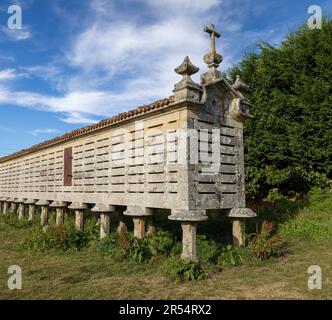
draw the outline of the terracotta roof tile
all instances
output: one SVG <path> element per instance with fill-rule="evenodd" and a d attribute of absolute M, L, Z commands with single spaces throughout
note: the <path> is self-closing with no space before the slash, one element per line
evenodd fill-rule
<path fill-rule="evenodd" d="M 128 119 L 144 113 L 150 112 L 161 108 L 169 105 L 174 102 L 174 96 L 157 101 L 149 105 L 142 106 L 132 110 L 120 114 L 111 118 L 106 119 L 102 120 L 96 124 L 91 125 L 78 129 L 76 129 L 59 137 L 54 138 L 35 145 L 4 157 L 0 158 L 0 163 L 34 152 L 47 147 L 51 145 L 69 140 L 74 137 L 76 137 L 92 131 L 112 125 L 122 120 Z"/>

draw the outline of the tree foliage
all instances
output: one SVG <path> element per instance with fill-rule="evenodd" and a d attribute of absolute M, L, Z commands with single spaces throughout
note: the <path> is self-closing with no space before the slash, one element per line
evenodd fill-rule
<path fill-rule="evenodd" d="M 281 193 L 289 195 L 296 193 L 307 192 L 312 186 L 325 184 L 326 178 L 332 178 L 332 20 L 325 19 L 321 30 L 311 30 L 303 26 L 295 32 L 288 35 L 279 47 L 274 47 L 266 43 L 260 43 L 258 53 L 250 53 L 245 56 L 243 61 L 230 70 L 229 75 L 234 82 L 237 73 L 241 75 L 242 80 L 250 86 L 247 96 L 252 105 L 251 110 L 254 118 L 247 121 L 245 125 L 245 150 L 247 193 L 250 198 L 257 198 L 266 196 L 270 190 L 277 188 Z"/>

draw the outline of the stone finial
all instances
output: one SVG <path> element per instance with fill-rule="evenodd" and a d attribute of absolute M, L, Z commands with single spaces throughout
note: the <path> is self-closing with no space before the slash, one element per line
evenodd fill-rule
<path fill-rule="evenodd" d="M 193 65 L 190 60 L 188 56 L 187 55 L 184 59 L 184 60 L 180 66 L 175 69 L 175 72 L 183 76 L 185 80 L 189 79 L 192 81 L 191 77 L 190 76 L 198 72 L 199 70 L 199 68 Z"/>
<path fill-rule="evenodd" d="M 193 65 L 187 55 L 184 60 L 180 66 L 175 69 L 175 72 L 183 76 L 183 78 L 180 82 L 176 84 L 173 91 L 174 93 L 175 102 L 187 101 L 200 102 L 200 94 L 201 90 L 200 86 L 191 79 L 191 76 L 199 71 L 199 68 Z"/>
<path fill-rule="evenodd" d="M 210 27 L 206 27 L 202 30 L 210 35 L 211 47 L 209 52 L 204 56 L 204 61 L 208 66 L 210 68 L 218 68 L 219 64 L 222 62 L 223 58 L 220 54 L 216 52 L 216 50 L 215 39 L 221 37 L 220 33 L 216 31 L 214 23 L 213 25 L 212 23 Z"/>
<path fill-rule="evenodd" d="M 242 81 L 240 75 L 237 75 L 236 78 L 236 80 L 232 86 L 232 88 L 241 93 L 245 93 L 249 88 L 249 86 Z"/>
<path fill-rule="evenodd" d="M 216 38 L 221 38 L 221 33 L 217 32 L 214 24 L 210 24 L 212 25 L 210 27 L 206 27 L 202 30 L 210 35 L 210 50 L 209 52 L 205 54 L 203 59 L 206 64 L 208 65 L 209 71 L 205 73 L 201 76 L 201 83 L 203 84 L 225 77 L 225 75 L 217 69 L 219 65 L 223 60 L 223 59 L 222 55 L 217 52 L 216 49 L 216 44 L 215 42 Z"/>

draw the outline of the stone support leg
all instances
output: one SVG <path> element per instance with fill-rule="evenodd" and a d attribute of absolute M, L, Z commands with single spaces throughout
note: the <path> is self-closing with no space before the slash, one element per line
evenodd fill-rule
<path fill-rule="evenodd" d="M 255 212 L 252 209 L 248 208 L 233 208 L 228 212 L 228 217 L 230 217 L 232 221 L 232 232 L 233 244 L 236 245 L 245 245 L 245 219 L 252 218 L 253 218 L 257 216 Z"/>
<path fill-rule="evenodd" d="M 182 244 L 183 248 L 181 258 L 185 260 L 197 261 L 196 236 L 197 226 L 198 222 L 202 221 L 206 221 L 208 218 L 205 210 L 199 210 L 177 209 L 173 209 L 170 216 L 168 218 L 172 220 L 181 222 L 182 232 Z"/>
<path fill-rule="evenodd" d="M 3 213 L 5 216 L 8 212 L 8 202 L 4 202 L 3 209 Z"/>
<path fill-rule="evenodd" d="M 83 232 L 84 230 L 84 211 L 82 210 L 75 210 L 75 226 L 76 230 Z"/>
<path fill-rule="evenodd" d="M 63 225 L 64 221 L 64 215 L 65 209 L 63 208 L 56 208 L 56 225 L 59 226 Z"/>
<path fill-rule="evenodd" d="M 110 220 L 110 213 L 101 213 L 100 216 L 100 239 L 102 239 L 106 237 L 106 236 L 110 234 L 110 227 L 111 229 Z"/>
<path fill-rule="evenodd" d="M 143 239 L 146 233 L 146 225 L 147 217 L 133 217 L 134 227 L 134 236 L 139 239 Z"/>
<path fill-rule="evenodd" d="M 242 219 L 233 219 L 232 224 L 232 234 L 233 244 L 236 245 L 244 245 L 245 227 L 245 221 Z"/>
<path fill-rule="evenodd" d="M 17 206 L 15 202 L 12 202 L 11 205 L 11 210 L 10 210 L 12 214 L 16 214 Z"/>
<path fill-rule="evenodd" d="M 46 206 L 41 206 L 41 226 L 45 227 L 48 223 L 48 206 L 44 205 Z"/>
<path fill-rule="evenodd" d="M 111 228 L 110 217 L 111 219 L 111 214 L 115 212 L 115 207 L 111 205 L 107 204 L 103 204 L 97 203 L 92 209 L 91 211 L 96 213 L 101 216 L 100 217 L 100 239 L 101 239 L 105 238 L 109 233 L 110 235 Z"/>
<path fill-rule="evenodd" d="M 31 222 L 34 220 L 35 212 L 35 205 L 33 204 L 29 204 L 29 210 L 28 217 L 28 221 Z"/>
<path fill-rule="evenodd" d="M 24 219 L 25 211 L 25 205 L 23 203 L 19 203 L 18 210 L 18 218 L 19 220 L 23 220 Z"/>
<path fill-rule="evenodd" d="M 119 221 L 119 224 L 117 228 L 117 232 L 120 234 L 126 233 L 127 231 L 127 227 L 125 222 L 121 221 Z"/>
<path fill-rule="evenodd" d="M 153 210 L 150 208 L 146 207 L 142 207 L 128 206 L 125 212 L 124 211 L 124 215 L 131 216 L 133 220 L 134 226 L 134 236 L 139 239 L 143 239 L 146 233 L 146 225 L 147 221 L 151 218 L 153 214 Z"/>
<path fill-rule="evenodd" d="M 181 223 L 183 235 L 182 240 L 183 249 L 182 253 L 181 258 L 187 260 L 197 261 L 196 237 L 197 226 L 197 222 L 183 222 Z"/>

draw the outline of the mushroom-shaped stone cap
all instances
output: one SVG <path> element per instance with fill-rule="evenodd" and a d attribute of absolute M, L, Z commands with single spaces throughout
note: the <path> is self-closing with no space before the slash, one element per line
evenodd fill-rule
<path fill-rule="evenodd" d="M 199 68 L 193 65 L 190 60 L 188 56 L 187 55 L 184 59 L 184 60 L 180 66 L 175 69 L 175 72 L 181 75 L 186 76 L 186 75 L 190 76 L 198 72 L 199 70 Z"/>
<path fill-rule="evenodd" d="M 127 216 L 135 216 L 139 217 L 144 216 L 152 216 L 153 214 L 153 209 L 151 208 L 146 207 L 142 207 L 128 206 L 126 210 L 123 214 Z"/>
<path fill-rule="evenodd" d="M 83 210 L 87 209 L 88 206 L 84 203 L 74 202 L 67 208 L 74 210 Z"/>
<path fill-rule="evenodd" d="M 50 201 L 46 200 L 38 200 L 40 201 L 36 202 L 36 205 L 39 206 L 46 206 L 50 205 Z"/>
<path fill-rule="evenodd" d="M 95 204 L 95 206 L 90 210 L 93 212 L 101 213 L 105 212 L 105 213 L 109 212 L 113 212 L 115 211 L 115 207 L 111 205 L 107 204 Z"/>
<path fill-rule="evenodd" d="M 16 203 L 24 203 L 25 201 L 25 199 L 19 198 L 14 201 Z"/>
<path fill-rule="evenodd" d="M 186 222 L 195 222 L 204 221 L 208 219 L 208 216 L 206 215 L 204 210 L 188 210 L 176 209 L 172 209 L 171 215 L 167 217 L 170 220 Z"/>
<path fill-rule="evenodd" d="M 36 200 L 32 199 L 28 199 L 23 203 L 30 205 L 31 204 L 35 204 L 36 202 Z"/>
<path fill-rule="evenodd" d="M 50 207 L 61 208 L 67 207 L 67 203 L 62 201 L 53 201 L 50 205 Z"/>
<path fill-rule="evenodd" d="M 232 208 L 228 214 L 227 216 L 231 218 L 252 218 L 257 216 L 257 215 L 252 209 L 248 208 Z"/>

